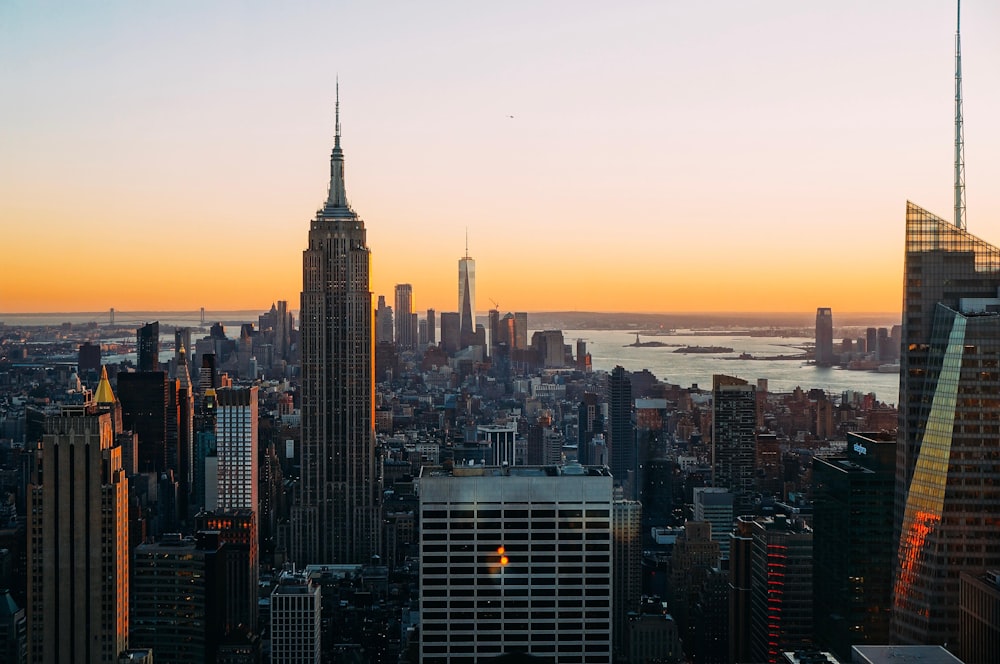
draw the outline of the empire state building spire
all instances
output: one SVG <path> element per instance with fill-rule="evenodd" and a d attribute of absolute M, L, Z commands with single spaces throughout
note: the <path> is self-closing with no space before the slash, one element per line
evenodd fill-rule
<path fill-rule="evenodd" d="M 330 159 L 330 180 L 328 198 L 325 205 L 325 211 L 329 212 L 336 209 L 350 210 L 346 195 L 344 172 L 344 155 L 340 144 L 341 134 L 341 127 L 339 113 L 339 77 L 336 84 L 335 121 L 335 140 Z"/>

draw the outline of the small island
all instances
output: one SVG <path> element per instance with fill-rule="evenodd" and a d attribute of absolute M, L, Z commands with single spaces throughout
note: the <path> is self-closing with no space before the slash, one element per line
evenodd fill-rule
<path fill-rule="evenodd" d="M 730 353 L 734 351 L 734 349 L 729 347 L 715 346 L 685 346 L 676 349 L 672 352 L 677 353 L 712 354 L 717 353 Z"/>
<path fill-rule="evenodd" d="M 636 340 L 632 343 L 625 346 L 626 347 L 663 347 L 673 345 L 658 341 L 648 341 L 644 342 L 640 341 L 639 334 L 636 334 Z"/>

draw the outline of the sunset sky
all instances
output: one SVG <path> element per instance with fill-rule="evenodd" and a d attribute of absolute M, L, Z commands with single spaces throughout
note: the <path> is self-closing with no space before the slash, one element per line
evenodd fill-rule
<path fill-rule="evenodd" d="M 391 301 L 394 283 L 412 283 L 415 309 L 457 310 L 457 265 L 468 231 L 470 255 L 477 259 L 477 306 L 483 312 L 496 300 L 502 310 L 687 311 L 899 311 L 905 200 L 951 220 L 955 3 L 938 0 L 750 0 L 626 2 L 46 2 L 0 1 L 0 243 L 0 312 L 266 308 L 281 298 L 297 310 L 309 220 L 325 198 L 334 126 L 334 81 L 339 73 L 348 198 L 366 224 L 373 261 L 373 292 Z M 1000 244 L 1000 2 L 968 0 L 962 10 L 969 232 Z"/>

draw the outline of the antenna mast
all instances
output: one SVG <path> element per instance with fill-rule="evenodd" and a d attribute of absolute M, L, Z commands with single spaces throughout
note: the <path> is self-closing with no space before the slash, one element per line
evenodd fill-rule
<path fill-rule="evenodd" d="M 955 77 L 955 111 L 954 182 L 954 222 L 956 227 L 965 230 L 966 226 L 965 166 L 964 157 L 964 131 L 962 89 L 961 45 L 960 30 L 960 0 L 957 1 L 957 10 L 955 44 L 955 60 L 956 64 Z"/>

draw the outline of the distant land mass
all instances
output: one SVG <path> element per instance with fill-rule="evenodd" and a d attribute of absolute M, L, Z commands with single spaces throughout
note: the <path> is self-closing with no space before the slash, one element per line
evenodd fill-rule
<path fill-rule="evenodd" d="M 745 312 L 679 313 L 578 312 L 529 312 L 529 326 L 533 329 L 562 329 L 633 330 L 645 334 L 680 329 L 726 332 L 730 334 L 736 331 L 769 328 L 793 329 L 798 328 L 815 329 L 815 311 L 809 312 L 771 312 L 749 313 Z M 896 312 L 849 312 L 839 313 L 835 310 L 833 314 L 835 327 L 890 327 L 901 323 L 901 314 Z"/>
<path fill-rule="evenodd" d="M 674 330 L 693 330 L 703 334 L 758 334 L 770 330 L 776 333 L 797 332 L 812 337 L 815 326 L 815 312 L 749 312 L 665 313 L 603 312 L 528 312 L 530 329 L 605 330 L 629 330 L 647 336 L 666 334 Z M 110 311 L 80 312 L 0 313 L 0 324 L 55 325 L 66 322 L 76 323 L 95 322 L 101 325 L 108 324 Z M 177 324 L 198 326 L 202 312 L 197 310 L 179 311 L 133 311 L 115 310 L 115 321 L 117 325 L 137 324 L 158 320 Z M 849 312 L 839 313 L 835 310 L 833 314 L 836 328 L 865 327 L 890 327 L 901 322 L 901 314 L 894 312 Z M 229 325 L 245 322 L 256 322 L 259 315 L 269 310 L 271 302 L 256 310 L 205 310 L 206 325 L 219 321 Z M 486 312 L 478 312 L 477 317 L 486 323 Z"/>

